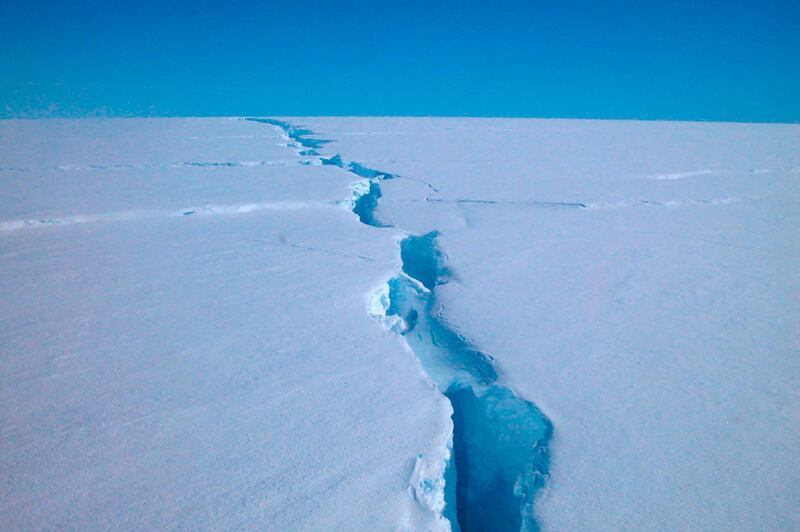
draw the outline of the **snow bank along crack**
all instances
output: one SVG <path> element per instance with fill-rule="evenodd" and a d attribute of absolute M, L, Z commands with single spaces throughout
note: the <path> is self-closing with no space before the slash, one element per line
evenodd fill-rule
<path fill-rule="evenodd" d="M 435 231 L 424 235 L 407 235 L 400 243 L 401 271 L 372 296 L 369 312 L 390 330 L 403 337 L 420 362 L 427 376 L 452 405 L 453 436 L 436 463 L 428 463 L 420 456 L 412 474 L 410 490 L 416 501 L 434 514 L 434 524 L 441 524 L 446 517 L 453 530 L 538 531 L 533 509 L 535 495 L 548 476 L 550 439 L 553 431 L 552 424 L 534 404 L 519 397 L 508 387 L 500 383 L 493 358 L 479 350 L 446 322 L 436 296 L 436 289 L 454 277 L 438 244 L 439 233 Z M 366 167 L 356 162 L 345 162 L 339 154 L 326 158 L 315 153 L 321 164 L 337 166 L 362 178 L 351 186 L 352 195 L 346 204 L 362 223 L 374 227 L 392 227 L 376 218 L 375 212 L 381 193 L 380 183 L 399 176 Z M 320 145 L 311 145 L 303 137 L 314 133 L 277 120 L 256 119 L 281 128 L 288 137 L 307 149 L 314 150 Z M 541 206 L 585 208 L 584 203 L 546 203 Z M 468 204 L 482 200 L 458 200 Z"/>

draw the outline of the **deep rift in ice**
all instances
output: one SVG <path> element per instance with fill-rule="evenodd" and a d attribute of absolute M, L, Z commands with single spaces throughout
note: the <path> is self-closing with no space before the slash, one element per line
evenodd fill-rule
<path fill-rule="evenodd" d="M 477 349 L 445 321 L 436 297 L 436 288 L 451 281 L 445 255 L 438 246 L 438 232 L 422 235 L 409 235 L 400 242 L 401 271 L 373 296 L 370 313 L 392 331 L 404 337 L 430 379 L 451 403 L 453 411 L 452 456 L 447 449 L 442 455 L 449 460 L 445 468 L 435 468 L 440 478 L 432 479 L 415 469 L 412 488 L 417 497 L 425 498 L 429 507 L 450 520 L 452 530 L 473 531 L 527 531 L 538 530 L 533 507 L 536 491 L 543 486 L 548 473 L 549 459 L 548 445 L 553 430 L 550 422 L 534 404 L 519 397 L 509 388 L 499 383 L 493 358 Z M 362 178 L 352 185 L 353 195 L 347 205 L 363 224 L 375 227 L 392 227 L 376 218 L 375 211 L 381 194 L 380 183 L 398 176 L 365 167 L 357 162 L 346 163 L 338 154 L 330 158 L 319 157 L 320 163 L 338 166 Z M 313 132 L 277 120 L 256 119 L 282 128 L 303 155 L 320 155 L 314 150 L 328 141 L 303 138 Z M 455 478 L 455 489 L 450 485 Z"/>
<path fill-rule="evenodd" d="M 380 300 L 384 301 L 384 320 L 391 330 L 404 336 L 429 377 L 450 401 L 453 409 L 453 449 L 456 484 L 455 500 L 445 500 L 446 506 L 454 507 L 458 525 L 462 531 L 489 530 L 538 530 L 533 510 L 534 494 L 544 485 L 549 463 L 548 443 L 552 433 L 552 425 L 535 405 L 517 396 L 511 389 L 499 384 L 493 360 L 452 329 L 441 315 L 435 289 L 451 279 L 443 255 L 437 244 L 437 232 L 421 236 L 409 236 L 401 241 L 402 273 L 390 280 Z"/>

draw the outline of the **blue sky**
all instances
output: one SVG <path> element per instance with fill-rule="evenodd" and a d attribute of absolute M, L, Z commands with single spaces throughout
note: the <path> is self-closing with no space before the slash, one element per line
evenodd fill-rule
<path fill-rule="evenodd" d="M 800 1 L 681 1 L 656 3 L 619 1 L 439 2 L 294 1 L 154 2 L 0 0 L 0 115 L 108 113 L 126 115 L 436 115 L 622 118 L 798 122 L 800 113 Z"/>

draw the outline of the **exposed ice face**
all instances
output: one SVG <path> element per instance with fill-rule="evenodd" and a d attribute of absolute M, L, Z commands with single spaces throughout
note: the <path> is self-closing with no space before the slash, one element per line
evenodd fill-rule
<path fill-rule="evenodd" d="M 393 278 L 373 295 L 370 313 L 396 334 L 402 334 L 424 369 L 425 373 L 450 401 L 453 409 L 453 457 L 451 483 L 455 481 L 455 490 L 447 493 L 441 487 L 444 477 L 425 485 L 444 497 L 443 502 L 461 530 L 538 530 L 532 507 L 536 491 L 543 486 L 548 473 L 549 459 L 548 445 L 553 426 L 535 405 L 518 397 L 512 390 L 498 383 L 493 359 L 477 350 L 462 336 L 453 330 L 442 317 L 435 298 L 436 288 L 449 279 L 444 255 L 437 245 L 437 232 L 421 236 L 409 236 L 400 242 L 403 274 Z"/>
<path fill-rule="evenodd" d="M 413 523 L 409 523 L 408 529 L 412 530 L 427 529 L 425 530 L 459 531 L 458 523 L 454 512 L 450 512 L 451 508 L 446 505 L 455 480 L 451 473 L 454 472 L 451 438 L 446 443 L 440 446 L 441 451 L 437 454 L 432 456 L 419 455 L 414 462 L 414 467 L 409 480 L 409 493 L 423 514 L 422 518 Z"/>
<path fill-rule="evenodd" d="M 537 491 L 545 485 L 549 469 L 549 442 L 552 435 L 552 425 L 535 405 L 520 398 L 507 387 L 494 385 L 487 387 L 460 385 L 451 388 L 446 394 L 453 406 L 454 438 L 458 520 L 464 530 L 485 530 L 530 531 L 540 529 L 534 513 L 534 498 Z"/>
<path fill-rule="evenodd" d="M 445 265 L 445 256 L 436 243 L 436 239 L 439 234 L 436 230 L 420 236 L 411 235 L 401 241 L 400 249 L 403 271 L 410 277 L 418 281 L 429 290 L 433 290 L 437 285 L 446 283 L 452 274 Z"/>

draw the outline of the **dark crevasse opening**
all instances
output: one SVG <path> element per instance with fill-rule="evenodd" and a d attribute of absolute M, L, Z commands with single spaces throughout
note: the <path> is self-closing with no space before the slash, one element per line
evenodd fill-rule
<path fill-rule="evenodd" d="M 348 169 L 353 173 L 363 178 L 370 179 L 390 180 L 398 176 L 392 174 L 367 167 L 358 162 L 353 161 L 353 162 L 348 163 Z"/>
<path fill-rule="evenodd" d="M 340 154 L 335 155 L 327 158 L 323 157 L 320 159 L 323 165 L 330 165 L 345 169 L 361 178 L 373 180 L 389 180 L 398 177 L 393 174 L 375 169 L 367 167 L 360 163 L 355 161 L 347 162 L 343 160 Z"/>
<path fill-rule="evenodd" d="M 450 272 L 445 265 L 445 256 L 436 243 L 436 239 L 439 235 L 439 231 L 433 231 L 421 236 L 411 235 L 401 241 L 400 248 L 402 269 L 406 274 L 422 283 L 428 290 L 433 290 L 436 285 L 444 284 L 450 280 Z"/>
<path fill-rule="evenodd" d="M 376 216 L 375 212 L 378 206 L 378 200 L 382 197 L 381 184 L 384 180 L 394 177 L 390 174 L 369 168 L 355 162 L 344 163 L 338 154 L 328 159 L 323 159 L 323 163 L 340 167 L 362 178 L 362 182 L 355 185 L 356 197 L 352 209 L 362 223 L 375 227 L 392 227 L 391 224 L 381 222 Z"/>
<path fill-rule="evenodd" d="M 319 158 L 323 166 L 335 166 L 339 168 L 345 168 L 345 164 L 340 155 L 338 154 L 328 158 L 324 157 Z"/>
<path fill-rule="evenodd" d="M 410 236 L 401 242 L 402 269 L 410 277 L 400 276 L 389 280 L 389 304 L 385 314 L 403 318 L 403 326 L 400 330 L 430 378 L 450 401 L 453 409 L 453 459 L 446 478 L 444 515 L 450 519 L 456 518 L 458 527 L 464 531 L 538 530 L 533 509 L 535 492 L 544 485 L 549 465 L 548 443 L 552 434 L 552 424 L 534 404 L 519 397 L 509 388 L 497 383 L 498 376 L 491 357 L 478 350 L 441 317 L 434 290 L 449 279 L 444 255 L 437 247 L 437 232 L 419 236 Z"/>
<path fill-rule="evenodd" d="M 470 386 L 453 386 L 445 394 L 452 403 L 454 428 L 453 443 L 456 478 L 457 519 L 463 531 L 533 531 L 539 529 L 533 510 L 533 500 L 536 490 L 544 486 L 549 460 L 547 444 L 552 434 L 552 426 L 535 405 L 518 397 L 508 387 L 492 386 L 483 389 Z"/>
<path fill-rule="evenodd" d="M 365 224 L 375 227 L 391 227 L 391 224 L 386 224 L 377 219 L 375 212 L 378 206 L 378 201 L 382 194 L 380 186 L 377 181 L 369 181 L 365 192 L 357 196 L 353 204 L 352 212 L 357 215 L 360 221 Z"/>

